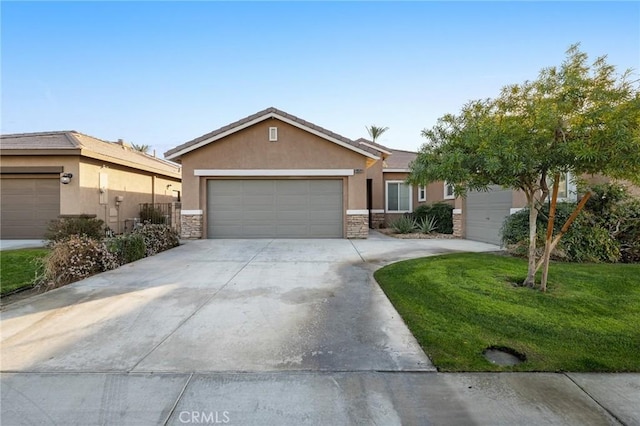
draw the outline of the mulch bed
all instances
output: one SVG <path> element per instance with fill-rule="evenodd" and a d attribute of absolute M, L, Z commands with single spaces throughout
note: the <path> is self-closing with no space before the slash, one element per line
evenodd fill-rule
<path fill-rule="evenodd" d="M 455 237 L 451 234 L 443 234 L 439 233 L 425 234 L 419 232 L 415 232 L 406 234 L 399 234 L 395 233 L 392 229 L 388 228 L 384 228 L 380 229 L 377 229 L 377 231 L 385 235 L 396 238 L 401 239 L 456 239 L 459 237 Z"/>

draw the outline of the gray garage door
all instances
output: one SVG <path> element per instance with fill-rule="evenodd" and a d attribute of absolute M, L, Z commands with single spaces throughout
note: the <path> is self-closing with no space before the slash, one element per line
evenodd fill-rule
<path fill-rule="evenodd" d="M 57 218 L 60 212 L 60 185 L 59 176 L 55 175 L 51 178 L 2 178 L 0 183 L 1 187 L 0 194 L 1 217 L 0 222 L 0 236 L 4 239 L 42 239 L 50 221 Z"/>
<path fill-rule="evenodd" d="M 207 234 L 209 238 L 342 238 L 343 231 L 342 180 L 277 180 L 209 180 L 207 187 Z"/>
<path fill-rule="evenodd" d="M 491 188 L 490 192 L 482 192 L 470 191 L 467 196 L 466 203 L 466 221 L 465 226 L 467 239 L 501 245 L 500 231 L 505 218 L 509 216 L 512 203 L 512 190 L 504 190 L 497 186 Z"/>

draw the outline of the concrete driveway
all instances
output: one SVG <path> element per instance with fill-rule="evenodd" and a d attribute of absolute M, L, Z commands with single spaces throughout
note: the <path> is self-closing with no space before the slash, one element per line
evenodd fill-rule
<path fill-rule="evenodd" d="M 2 424 L 196 424 L 217 423 L 240 424 L 466 424 L 475 422 L 521 424 L 559 424 L 601 424 L 617 420 L 565 375 L 522 375 L 513 383 L 503 375 L 439 375 L 370 274 L 381 265 L 402 259 L 455 251 L 493 251 L 495 246 L 458 240 L 395 240 L 376 235 L 368 240 L 219 240 L 195 241 L 153 257 L 5 307 L 2 313 Z M 539 404 L 530 398 L 535 394 L 562 393 L 564 402 L 575 408 L 575 415 L 567 417 L 566 407 L 550 405 L 540 414 Z M 618 378 L 615 385 L 626 391 L 638 376 Z M 635 414 L 621 409 L 618 417 Z M 481 389 L 493 389 L 488 397 Z M 505 402 L 509 408 L 496 411 Z M 497 404 L 496 395 L 506 398 Z"/>

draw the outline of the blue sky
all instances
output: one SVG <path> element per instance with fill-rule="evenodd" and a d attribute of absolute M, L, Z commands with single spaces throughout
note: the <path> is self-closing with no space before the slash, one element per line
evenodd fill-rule
<path fill-rule="evenodd" d="M 391 128 L 379 141 L 396 149 L 417 150 L 423 141 L 419 131 L 433 126 L 440 115 L 457 112 L 467 100 L 496 96 L 503 85 L 534 79 L 541 68 L 562 63 L 567 46 L 578 41 L 592 59 L 603 54 L 621 70 L 640 67 L 640 2 L 232 2 L 1 2 L 2 133 L 74 129 L 106 140 L 124 139 L 131 142 L 149 145 L 159 153 L 267 107 L 276 107 L 352 139 L 367 136 L 365 125 L 374 124 Z"/>

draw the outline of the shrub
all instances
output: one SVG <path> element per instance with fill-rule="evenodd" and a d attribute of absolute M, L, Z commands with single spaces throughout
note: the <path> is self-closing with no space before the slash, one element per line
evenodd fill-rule
<path fill-rule="evenodd" d="M 145 256 L 150 256 L 177 246 L 179 245 L 179 238 L 177 232 L 167 225 L 157 224 L 146 224 L 132 231 L 134 235 L 140 235 L 143 239 L 146 249 Z"/>
<path fill-rule="evenodd" d="M 65 239 L 73 235 L 83 235 L 91 239 L 100 240 L 105 236 L 104 222 L 102 220 L 85 216 L 81 216 L 76 218 L 63 218 L 51 221 L 45 234 L 45 238 L 53 242 Z"/>
<path fill-rule="evenodd" d="M 391 223 L 391 227 L 396 233 L 401 234 L 406 234 L 411 232 L 417 227 L 416 221 L 413 217 L 409 216 L 402 216 L 397 219 Z"/>
<path fill-rule="evenodd" d="M 53 242 L 49 253 L 44 260 L 44 270 L 41 285 L 51 288 L 55 288 L 87 277 L 96 273 L 119 267 L 116 257 L 107 248 L 104 242 L 98 241 L 83 235 L 72 235 L 67 238 Z"/>
<path fill-rule="evenodd" d="M 144 238 L 139 234 L 125 234 L 109 239 L 106 243 L 109 251 L 115 255 L 120 265 L 136 261 L 145 257 L 146 249 Z"/>
<path fill-rule="evenodd" d="M 420 223 L 427 217 L 435 219 L 437 226 L 434 231 L 440 233 L 449 234 L 453 234 L 453 207 L 447 203 L 438 202 L 438 203 L 420 205 L 415 209 L 413 214 L 417 222 Z"/>
<path fill-rule="evenodd" d="M 143 204 L 140 213 L 140 219 L 143 224 L 166 224 L 166 218 L 162 211 L 151 204 Z"/>
<path fill-rule="evenodd" d="M 619 244 L 611 237 L 605 228 L 598 224 L 594 214 L 588 211 L 582 211 L 565 234 L 552 254 L 553 259 L 577 262 L 616 262 L 620 256 Z M 528 253 L 529 237 L 529 209 L 524 209 L 506 218 L 501 231 L 503 243 L 512 254 L 525 257 Z M 544 249 L 547 221 L 550 206 L 546 205 L 541 210 L 537 220 L 537 232 L 536 236 L 537 256 L 541 255 Z M 575 204 L 569 203 L 558 203 L 554 225 L 554 236 L 558 233 L 575 208 Z"/>
<path fill-rule="evenodd" d="M 625 201 L 629 196 L 628 190 L 622 185 L 611 183 L 607 183 L 605 184 L 595 185 L 590 188 L 592 194 L 585 206 L 585 210 L 589 211 L 593 213 L 604 222 L 607 222 L 611 217 L 616 215 L 619 205 Z"/>
<path fill-rule="evenodd" d="M 616 239 L 620 245 L 621 261 L 627 263 L 640 262 L 640 200 L 636 199 L 631 199 L 621 204 L 617 213 L 618 215 L 614 223 L 616 227 L 611 227 L 611 233 Z"/>
<path fill-rule="evenodd" d="M 417 226 L 420 231 L 421 232 L 425 234 L 430 234 L 436 230 L 437 228 L 437 221 L 435 217 L 433 217 L 425 216 L 421 221 L 417 222 Z"/>

